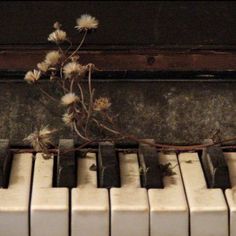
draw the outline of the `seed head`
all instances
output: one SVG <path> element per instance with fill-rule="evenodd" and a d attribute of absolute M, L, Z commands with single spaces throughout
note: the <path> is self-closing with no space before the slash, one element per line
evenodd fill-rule
<path fill-rule="evenodd" d="M 80 31 L 84 31 L 93 30 L 97 28 L 98 27 L 98 23 L 99 23 L 97 19 L 88 14 L 82 14 L 84 15 L 80 15 L 82 16 L 76 20 L 77 25 L 74 27 Z"/>
<path fill-rule="evenodd" d="M 35 81 L 39 80 L 40 76 L 41 76 L 41 72 L 37 70 L 34 69 L 33 71 L 28 71 L 25 76 L 24 78 L 27 82 L 31 84 L 37 82 Z"/>

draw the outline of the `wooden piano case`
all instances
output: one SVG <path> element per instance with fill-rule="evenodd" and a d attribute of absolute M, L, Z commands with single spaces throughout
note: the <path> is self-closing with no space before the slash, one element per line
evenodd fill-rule
<path fill-rule="evenodd" d="M 236 124 L 236 54 L 235 50 L 236 36 L 235 26 L 236 20 L 236 3 L 232 2 L 162 2 L 80 2 L 73 2 L 0 2 L 0 9 L 0 139 L 6 138 L 11 140 L 12 145 L 20 146 L 24 145 L 22 139 L 40 125 L 45 124 L 56 127 L 62 127 L 61 114 L 61 107 L 53 104 L 40 94 L 34 87 L 30 86 L 23 80 L 25 72 L 34 68 L 43 58 L 46 52 L 55 47 L 47 42 L 47 36 L 51 31 L 53 22 L 60 21 L 71 36 L 73 42 L 77 42 L 80 36 L 72 27 L 77 17 L 84 13 L 90 13 L 99 19 L 100 25 L 96 32 L 88 36 L 85 46 L 81 51 L 80 55 L 82 63 L 92 62 L 101 70 L 93 75 L 93 81 L 97 96 L 106 96 L 111 98 L 113 112 L 119 115 L 117 122 L 122 129 L 141 138 L 153 138 L 161 143 L 184 144 L 198 143 L 218 132 L 222 139 L 235 136 Z M 45 79 L 42 86 L 57 97 L 58 91 Z M 61 135 L 68 138 L 71 134 L 69 130 L 65 128 Z"/>

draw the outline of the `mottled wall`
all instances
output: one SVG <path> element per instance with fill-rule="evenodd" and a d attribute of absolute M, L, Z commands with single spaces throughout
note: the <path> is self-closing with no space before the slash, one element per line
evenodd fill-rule
<path fill-rule="evenodd" d="M 110 97 L 111 99 L 113 112 L 119 114 L 119 121 L 118 125 L 124 130 L 143 138 L 154 138 L 160 142 L 167 143 L 179 143 L 184 144 L 197 143 L 210 136 L 216 130 L 220 129 L 223 138 L 231 137 L 236 135 L 236 83 L 226 82 L 163 82 L 159 81 L 147 82 L 129 82 L 109 81 L 105 82 L 95 82 L 96 94 Z M 63 127 L 61 121 L 62 107 L 56 105 L 45 98 L 35 89 L 25 83 L 1 82 L 0 85 L 0 138 L 10 138 L 13 144 L 22 144 L 22 139 L 36 127 L 45 124 L 53 125 L 56 127 Z M 49 88 L 48 84 L 44 83 L 45 89 L 51 89 L 53 95 L 59 94 L 53 87 Z M 67 128 L 61 133 L 65 137 L 69 137 L 70 133 Z"/>

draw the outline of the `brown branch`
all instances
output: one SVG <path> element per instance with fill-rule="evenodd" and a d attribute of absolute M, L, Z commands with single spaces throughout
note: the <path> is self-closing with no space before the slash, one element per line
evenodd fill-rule
<path fill-rule="evenodd" d="M 87 30 L 86 30 L 80 43 L 73 53 L 64 60 L 64 63 L 77 53 L 83 44 L 87 34 Z"/>
<path fill-rule="evenodd" d="M 92 69 L 92 65 L 90 64 L 87 66 L 89 67 L 88 80 L 89 96 L 89 107 L 86 121 L 85 128 L 85 134 L 87 137 L 87 132 L 88 126 L 92 111 L 93 107 L 93 97 L 94 89 L 92 92 L 91 77 Z"/>
<path fill-rule="evenodd" d="M 42 93 L 54 102 L 58 103 L 58 100 L 50 95 L 40 87 L 38 86 L 36 86 Z"/>
<path fill-rule="evenodd" d="M 91 140 L 81 134 L 77 127 L 76 123 L 74 121 L 73 123 L 73 127 L 78 136 L 82 139 L 88 141 L 89 141 Z"/>

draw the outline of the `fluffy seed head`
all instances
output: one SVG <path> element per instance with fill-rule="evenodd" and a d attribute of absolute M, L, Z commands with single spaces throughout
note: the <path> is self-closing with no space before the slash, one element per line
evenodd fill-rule
<path fill-rule="evenodd" d="M 45 151 L 52 143 L 52 134 L 57 131 L 54 129 L 49 129 L 48 126 L 46 126 L 40 129 L 41 130 L 36 130 L 24 139 L 24 141 L 30 143 L 36 151 Z"/>
<path fill-rule="evenodd" d="M 73 113 L 67 113 L 63 114 L 63 115 L 62 119 L 66 126 L 71 126 L 73 122 L 74 118 Z"/>
<path fill-rule="evenodd" d="M 41 72 L 37 70 L 34 69 L 33 71 L 28 71 L 25 76 L 24 78 L 27 82 L 31 84 L 31 83 L 35 83 L 38 79 L 39 81 L 40 75 L 41 77 Z"/>
<path fill-rule="evenodd" d="M 47 65 L 56 66 L 54 65 L 58 64 L 59 61 L 61 57 L 61 53 L 60 55 L 59 51 L 52 51 L 48 52 L 45 58 L 45 63 L 49 64 Z"/>
<path fill-rule="evenodd" d="M 79 99 L 79 97 L 73 93 L 70 92 L 70 93 L 65 94 L 61 99 L 62 106 L 63 105 L 68 106 L 72 104 L 77 102 Z"/>
<path fill-rule="evenodd" d="M 66 79 L 68 78 L 68 79 L 82 75 L 85 71 L 86 70 L 86 66 L 82 66 L 82 65 L 74 61 L 69 63 L 68 63 L 63 67 L 63 71 Z"/>
<path fill-rule="evenodd" d="M 99 23 L 97 19 L 88 14 L 82 14 L 84 15 L 80 15 L 82 16 L 76 20 L 77 25 L 74 27 L 80 31 L 84 31 L 96 29 L 98 27 L 98 23 Z"/>
<path fill-rule="evenodd" d="M 111 103 L 110 103 L 108 98 L 104 97 L 99 97 L 101 98 L 96 99 L 94 103 L 93 108 L 95 111 L 100 111 L 109 109 L 109 108 L 111 105 Z"/>
<path fill-rule="evenodd" d="M 49 65 L 44 61 L 39 63 L 38 62 L 37 66 L 39 70 L 45 73 L 48 71 Z"/>
<path fill-rule="evenodd" d="M 50 34 L 49 33 L 48 40 L 49 41 L 57 43 L 60 43 L 66 40 L 67 39 L 67 35 L 65 31 L 58 29 L 56 30 Z"/>

